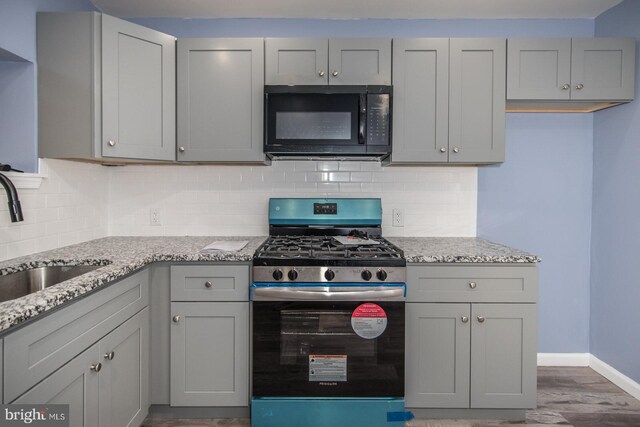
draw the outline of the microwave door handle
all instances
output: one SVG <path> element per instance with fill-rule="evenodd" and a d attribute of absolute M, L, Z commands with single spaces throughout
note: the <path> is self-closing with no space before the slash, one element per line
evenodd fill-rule
<path fill-rule="evenodd" d="M 360 94 L 359 110 L 359 114 L 358 137 L 358 144 L 365 145 L 365 130 L 367 110 L 367 99 L 366 94 Z"/>

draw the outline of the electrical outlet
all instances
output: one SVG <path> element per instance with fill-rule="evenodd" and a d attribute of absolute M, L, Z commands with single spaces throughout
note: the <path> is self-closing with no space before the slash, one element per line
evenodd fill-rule
<path fill-rule="evenodd" d="M 392 225 L 395 227 L 403 227 L 404 225 L 404 214 L 403 209 L 393 209 L 392 212 Z"/>
<path fill-rule="evenodd" d="M 161 224 L 161 209 L 159 208 L 151 208 L 150 211 L 150 225 L 155 226 L 160 226 Z"/>

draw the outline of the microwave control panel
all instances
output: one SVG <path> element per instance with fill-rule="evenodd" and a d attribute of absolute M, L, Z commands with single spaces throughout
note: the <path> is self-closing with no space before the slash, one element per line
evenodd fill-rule
<path fill-rule="evenodd" d="M 389 145 L 390 143 L 389 135 L 390 95 L 388 94 L 368 94 L 367 97 L 367 145 Z"/>

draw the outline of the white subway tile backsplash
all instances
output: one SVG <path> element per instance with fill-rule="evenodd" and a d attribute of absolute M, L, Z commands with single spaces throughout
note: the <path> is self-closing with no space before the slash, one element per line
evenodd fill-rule
<path fill-rule="evenodd" d="M 25 212 L 26 221 L 17 225 L 9 222 L 5 196 L 0 195 L 0 260 L 110 235 L 268 235 L 268 200 L 272 197 L 381 197 L 383 205 L 383 234 L 390 236 L 474 236 L 476 231 L 477 167 L 383 167 L 376 162 L 298 161 L 274 161 L 271 167 L 253 166 L 158 166 L 150 165 L 107 168 L 98 165 L 45 159 L 40 167 L 49 174 L 39 190 L 21 190 L 20 195 Z M 392 227 L 391 211 L 396 208 L 405 210 L 405 227 Z M 161 210 L 161 226 L 150 226 L 150 211 L 152 207 Z"/>

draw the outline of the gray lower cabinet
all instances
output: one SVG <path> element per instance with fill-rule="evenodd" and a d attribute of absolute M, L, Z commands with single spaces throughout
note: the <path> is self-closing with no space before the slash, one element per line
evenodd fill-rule
<path fill-rule="evenodd" d="M 247 407 L 249 402 L 249 302 L 172 302 L 171 307 L 172 316 L 171 341 L 171 406 L 210 406 Z"/>
<path fill-rule="evenodd" d="M 178 119 L 178 160 L 189 162 L 264 162 L 263 147 L 263 115 L 264 49 L 263 38 L 212 39 L 182 39 L 178 41 Z"/>
<path fill-rule="evenodd" d="M 82 159 L 120 159 L 175 160 L 175 38 L 171 36 L 113 17 L 93 12 L 74 12 L 70 13 L 38 13 L 37 18 L 37 30 L 39 157 Z"/>
<path fill-rule="evenodd" d="M 450 409 L 518 409 L 535 408 L 536 400 L 537 268 L 533 266 L 495 265 L 426 265 L 414 264 L 408 267 L 406 317 L 406 372 L 411 374 L 406 376 L 405 400 L 407 408 Z"/>
<path fill-rule="evenodd" d="M 635 69 L 635 40 L 620 38 L 562 38 L 558 39 L 508 39 L 507 101 L 629 101 L 634 99 Z M 533 108 L 537 105 L 546 106 L 542 103 L 531 103 L 528 107 Z"/>
<path fill-rule="evenodd" d="M 70 426 L 139 426 L 146 416 L 149 404 L 148 376 L 149 356 L 149 316 L 148 309 L 144 309 L 62 367 L 12 403 L 32 404 L 70 404 Z"/>
<path fill-rule="evenodd" d="M 502 39 L 461 38 L 457 39 L 394 39 L 394 110 L 393 163 L 496 163 L 504 161 L 505 93 L 506 41 Z"/>
<path fill-rule="evenodd" d="M 265 85 L 390 85 L 391 81 L 391 39 L 359 38 L 329 39 L 301 38 L 266 38 L 265 43 Z"/>

